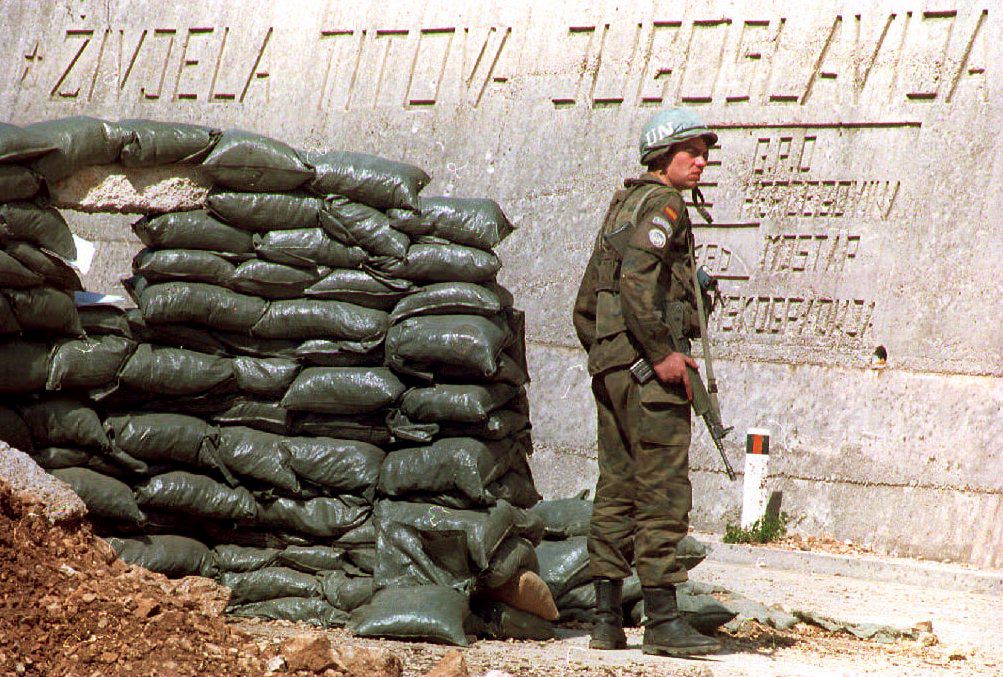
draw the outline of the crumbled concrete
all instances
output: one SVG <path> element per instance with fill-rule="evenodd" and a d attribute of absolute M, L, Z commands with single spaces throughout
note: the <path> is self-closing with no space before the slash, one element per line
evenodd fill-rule
<path fill-rule="evenodd" d="M 49 187 L 54 205 L 60 208 L 83 212 L 134 213 L 145 214 L 197 209 L 203 206 L 210 184 L 202 180 L 193 167 L 180 165 L 171 167 L 139 168 L 129 168 L 119 165 L 103 165 L 86 168 L 69 177 Z"/>
<path fill-rule="evenodd" d="M 45 472 L 28 454 L 12 448 L 0 440 L 0 482 L 4 482 L 18 495 L 41 503 L 45 514 L 50 522 L 55 523 L 81 518 L 86 514 L 87 510 L 82 500 L 73 491 L 68 484 Z"/>

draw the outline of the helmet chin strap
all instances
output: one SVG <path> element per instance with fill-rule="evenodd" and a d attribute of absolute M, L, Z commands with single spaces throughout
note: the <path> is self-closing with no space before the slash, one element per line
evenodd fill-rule
<path fill-rule="evenodd" d="M 692 199 L 694 206 L 697 211 L 705 221 L 707 224 L 712 224 L 714 220 L 705 206 L 705 199 L 702 193 L 698 187 L 694 187 L 691 192 Z"/>

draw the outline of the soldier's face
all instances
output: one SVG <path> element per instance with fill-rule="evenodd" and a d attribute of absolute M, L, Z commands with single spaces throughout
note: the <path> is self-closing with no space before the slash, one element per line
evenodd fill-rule
<path fill-rule="evenodd" d="M 693 188 L 698 184 L 703 170 L 707 166 L 708 149 L 705 141 L 700 136 L 680 143 L 665 171 L 666 177 L 672 186 L 680 190 Z"/>

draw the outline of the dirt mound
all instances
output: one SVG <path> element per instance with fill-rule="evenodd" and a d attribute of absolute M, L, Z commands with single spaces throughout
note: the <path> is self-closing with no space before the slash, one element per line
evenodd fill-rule
<path fill-rule="evenodd" d="M 208 579 L 194 578 L 171 581 L 164 576 L 124 564 L 104 541 L 94 536 L 88 523 L 79 521 L 52 526 L 43 515 L 42 505 L 16 497 L 7 484 L 0 485 L 0 673 L 61 674 L 262 674 L 275 649 L 259 647 L 249 636 L 228 626 L 220 616 L 229 592 Z"/>

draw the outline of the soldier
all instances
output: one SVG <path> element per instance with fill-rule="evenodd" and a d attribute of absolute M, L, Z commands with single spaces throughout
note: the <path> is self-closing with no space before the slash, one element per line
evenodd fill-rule
<path fill-rule="evenodd" d="M 696 632 L 678 613 L 675 586 L 687 580 L 687 572 L 676 558 L 676 546 L 687 532 L 692 490 L 688 475 L 691 386 L 686 366 L 697 367 L 690 356 L 673 350 L 662 312 L 666 302 L 682 302 L 685 339 L 700 336 L 693 276 L 692 231 L 682 190 L 695 189 L 717 136 L 691 110 L 670 108 L 652 116 L 640 138 L 640 160 L 648 171 L 614 194 L 582 280 L 574 308 L 574 323 L 581 345 L 586 349 L 598 415 L 599 472 L 589 537 L 590 567 L 596 590 L 598 609 L 589 647 L 599 649 L 625 649 L 621 604 L 622 585 L 634 561 L 642 587 L 646 620 L 642 648 L 645 654 L 689 655 L 709 653 L 720 648 L 719 641 Z M 629 367 L 641 357 L 648 359 L 657 377 L 641 385 L 633 378 Z"/>

